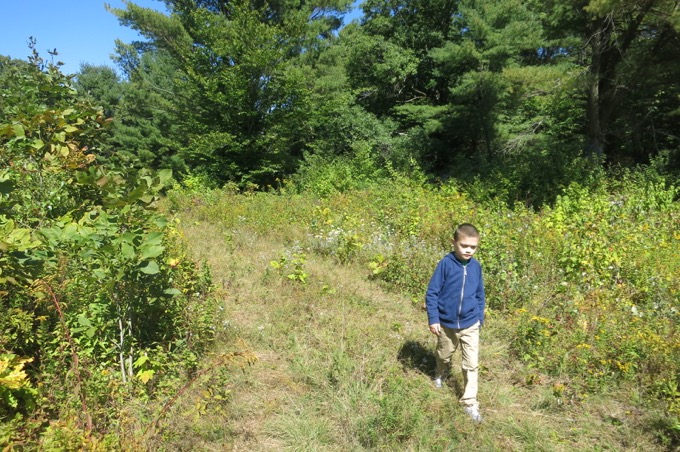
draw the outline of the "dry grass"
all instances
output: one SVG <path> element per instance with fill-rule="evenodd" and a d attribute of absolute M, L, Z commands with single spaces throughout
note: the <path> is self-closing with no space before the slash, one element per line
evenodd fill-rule
<path fill-rule="evenodd" d="M 293 223 L 268 232 L 247 227 L 226 230 L 223 226 L 185 212 L 182 229 L 195 259 L 209 264 L 227 317 L 215 349 L 221 353 L 248 350 L 257 355 L 257 362 L 241 370 L 237 365 L 226 369 L 209 381 L 201 381 L 163 420 L 164 427 L 153 440 L 154 448 L 167 450 L 302 451 L 395 450 L 503 450 L 518 451 L 663 450 L 641 427 L 641 414 L 614 398 L 586 399 L 569 392 L 569 383 L 536 374 L 509 356 L 509 332 L 501 317 L 491 315 L 483 332 L 481 398 L 484 423 L 475 426 L 456 405 L 461 383 L 458 375 L 451 376 L 446 389 L 437 391 L 431 384 L 434 341 L 427 331 L 425 314 L 407 298 L 390 292 L 368 278 L 368 269 L 341 264 L 306 251 L 307 285 L 287 279 L 268 264 L 299 243 L 304 234 Z M 191 409 L 217 384 L 230 390 L 228 400 L 209 403 L 204 413 Z M 566 390 L 558 398 L 555 384 L 566 384 Z"/>

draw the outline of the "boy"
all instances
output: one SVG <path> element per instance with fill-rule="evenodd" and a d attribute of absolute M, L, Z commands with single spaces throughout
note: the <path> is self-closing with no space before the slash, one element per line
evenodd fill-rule
<path fill-rule="evenodd" d="M 438 263 L 427 288 L 426 301 L 429 329 L 438 339 L 436 355 L 435 387 L 441 388 L 443 379 L 450 365 L 452 356 L 459 346 L 462 353 L 462 370 L 465 386 L 463 395 L 460 399 L 466 413 L 476 422 L 482 422 L 477 399 L 478 375 L 479 334 L 484 321 L 485 297 L 481 267 L 478 261 L 472 257 L 478 249 L 480 235 L 476 227 L 467 222 L 458 226 L 454 233 L 453 252 L 448 254 Z"/>

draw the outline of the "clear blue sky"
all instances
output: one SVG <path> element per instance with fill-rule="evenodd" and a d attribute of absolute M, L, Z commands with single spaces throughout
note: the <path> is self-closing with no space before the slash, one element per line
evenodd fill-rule
<path fill-rule="evenodd" d="M 37 49 L 40 55 L 48 61 L 52 58 L 47 51 L 56 48 L 58 55 L 53 59 L 63 62 L 62 72 L 66 74 L 78 73 L 81 63 L 114 66 L 109 56 L 114 52 L 116 38 L 128 43 L 141 38 L 134 30 L 120 25 L 117 18 L 105 9 L 105 2 L 115 8 L 125 8 L 123 0 L 0 0 L 0 54 L 17 59 L 27 59 L 30 53 L 28 46 L 29 37 L 33 36 L 37 41 Z M 159 0 L 132 0 L 133 4 L 165 11 L 165 4 Z M 357 16 L 358 11 L 345 18 L 345 23 Z"/>
<path fill-rule="evenodd" d="M 42 57 L 47 60 L 53 58 L 46 52 L 56 48 L 58 55 L 54 60 L 63 61 L 62 72 L 69 74 L 78 72 L 81 63 L 114 66 L 110 58 L 115 48 L 115 39 L 120 39 L 124 42 L 130 42 L 140 38 L 135 31 L 120 25 L 117 18 L 105 9 L 105 2 L 115 8 L 124 8 L 123 0 L 0 0 L 0 54 L 17 59 L 27 59 L 30 53 L 28 46 L 29 37 L 33 36 L 37 41 L 37 49 Z M 157 0 L 133 0 L 135 4 L 164 11 L 164 4 Z"/>

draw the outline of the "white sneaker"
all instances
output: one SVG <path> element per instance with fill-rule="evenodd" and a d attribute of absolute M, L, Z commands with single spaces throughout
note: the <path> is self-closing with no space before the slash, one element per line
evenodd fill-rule
<path fill-rule="evenodd" d="M 479 414 L 479 409 L 475 406 L 469 406 L 464 408 L 465 413 L 475 422 L 480 423 L 482 422 L 482 417 L 480 413 Z"/>
<path fill-rule="evenodd" d="M 435 388 L 441 389 L 443 385 L 441 377 L 438 377 L 434 379 L 434 382 Z"/>

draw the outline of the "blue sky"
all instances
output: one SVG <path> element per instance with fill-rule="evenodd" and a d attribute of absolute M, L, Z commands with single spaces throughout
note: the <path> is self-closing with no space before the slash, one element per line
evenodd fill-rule
<path fill-rule="evenodd" d="M 113 66 L 110 56 L 114 51 L 116 38 L 128 43 L 139 38 L 135 31 L 120 25 L 117 18 L 105 9 L 105 2 L 116 8 L 124 8 L 123 0 L 68 0 L 64 1 L 46 0 L 0 0 L 2 15 L 2 23 L 0 27 L 0 54 L 18 59 L 26 59 L 29 55 L 28 40 L 31 35 L 37 39 L 37 49 L 42 57 L 48 61 L 51 57 L 46 51 L 57 48 L 58 56 L 54 59 L 65 63 L 61 71 L 68 74 L 77 73 L 81 63 Z M 157 0 L 134 0 L 134 4 L 164 11 L 164 4 Z"/>
<path fill-rule="evenodd" d="M 52 58 L 47 51 L 56 48 L 58 55 L 54 60 L 63 62 L 62 73 L 71 74 L 78 72 L 81 63 L 114 66 L 109 56 L 114 52 L 116 38 L 127 43 L 140 38 L 135 31 L 120 25 L 117 18 L 105 9 L 105 2 L 115 8 L 124 8 L 124 0 L 0 0 L 0 10 L 2 14 L 2 22 L 0 26 L 0 54 L 17 59 L 27 59 L 30 53 L 28 46 L 29 37 L 33 36 L 37 41 L 37 50 L 46 61 Z M 159 0 L 131 0 L 138 5 L 164 11 L 164 3 Z"/>

